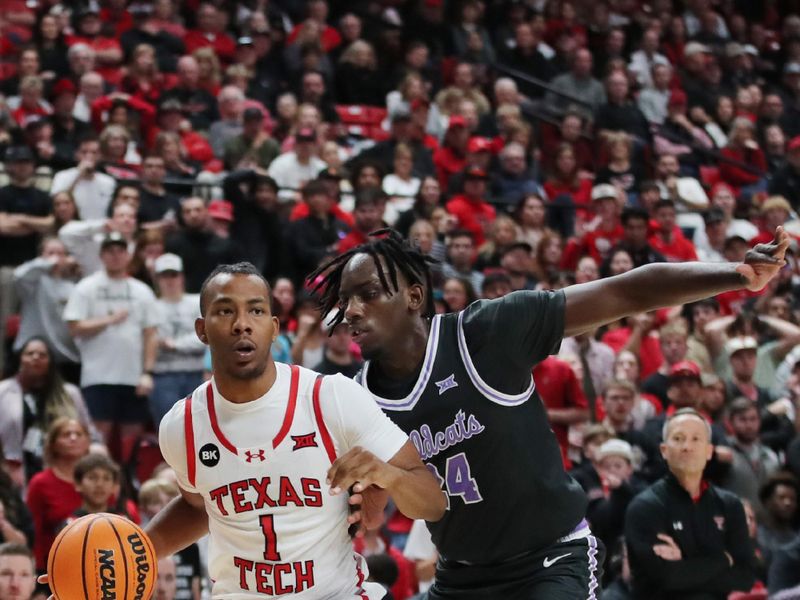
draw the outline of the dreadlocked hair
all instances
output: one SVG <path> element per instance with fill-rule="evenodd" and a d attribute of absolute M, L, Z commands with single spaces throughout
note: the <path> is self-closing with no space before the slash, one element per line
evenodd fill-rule
<path fill-rule="evenodd" d="M 306 278 L 312 293 L 319 293 L 321 314 L 327 315 L 337 308 L 335 316 L 327 323 L 330 332 L 344 320 L 344 312 L 339 303 L 339 297 L 341 280 L 344 269 L 352 257 L 358 254 L 368 254 L 372 259 L 384 291 L 390 296 L 399 289 L 397 275 L 399 270 L 410 284 L 418 284 L 424 286 L 426 297 L 426 304 L 423 317 L 430 319 L 435 313 L 432 291 L 433 289 L 430 264 L 438 264 L 436 260 L 421 252 L 418 247 L 410 245 L 395 229 L 385 228 L 369 233 L 371 240 L 341 254 L 318 268 Z"/>

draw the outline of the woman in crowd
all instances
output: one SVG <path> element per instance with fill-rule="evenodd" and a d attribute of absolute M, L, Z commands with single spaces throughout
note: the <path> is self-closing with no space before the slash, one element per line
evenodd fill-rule
<path fill-rule="evenodd" d="M 66 191 L 56 193 L 52 198 L 53 206 L 53 213 L 55 218 L 54 227 L 54 233 L 56 233 L 67 223 L 74 220 L 80 220 L 80 216 L 77 205 L 71 193 Z"/>
<path fill-rule="evenodd" d="M 78 421 L 87 431 L 91 431 L 91 421 L 79 389 L 73 384 L 64 382 L 52 357 L 52 351 L 44 339 L 34 336 L 21 347 L 19 370 L 13 377 L 0 382 L 0 405 L 4 407 L 0 414 L 0 440 L 5 452 L 7 470 L 18 485 L 22 485 L 43 468 L 45 456 L 44 436 L 53 422 L 62 417 L 67 417 Z"/>
<path fill-rule="evenodd" d="M 82 499 L 75 486 L 74 471 L 76 463 L 89 452 L 90 440 L 88 427 L 79 420 L 65 416 L 61 416 L 54 420 L 47 431 L 44 443 L 44 458 L 47 468 L 33 476 L 29 483 L 26 502 L 34 520 L 34 552 L 37 571 L 42 572 L 46 571 L 48 552 L 57 534 L 57 530 L 70 515 L 82 505 Z"/>
<path fill-rule="evenodd" d="M 427 176 L 422 179 L 419 190 L 412 206 L 409 210 L 402 212 L 399 216 L 394 226 L 402 235 L 407 237 L 410 229 L 414 222 L 420 219 L 424 219 L 428 220 L 432 218 L 434 209 L 441 206 L 442 195 L 441 188 L 437 179 L 432 176 Z"/>
<path fill-rule="evenodd" d="M 443 294 L 442 298 L 446 306 L 447 312 L 459 312 L 477 299 L 477 295 L 472 285 L 468 280 L 458 277 L 450 277 L 445 280 L 442 288 Z"/>
<path fill-rule="evenodd" d="M 152 228 L 140 231 L 136 239 L 136 245 L 133 256 L 128 267 L 128 271 L 130 275 L 146 284 L 156 291 L 156 281 L 154 268 L 156 259 L 164 253 L 165 249 L 165 240 L 163 232 L 159 229 Z"/>
<path fill-rule="evenodd" d="M 517 240 L 530 244 L 535 253 L 543 236 L 550 231 L 547 227 L 546 222 L 547 211 L 545 202 L 541 196 L 537 194 L 527 194 L 519 204 L 515 212 L 514 218 L 517 225 Z"/>
<path fill-rule="evenodd" d="M 384 215 L 384 221 L 391 226 L 395 224 L 402 213 L 412 208 L 420 188 L 421 180 L 413 175 L 413 152 L 410 146 L 405 143 L 401 143 L 396 146 L 393 159 L 393 171 L 383 178 L 382 188 L 389 198 Z"/>
<path fill-rule="evenodd" d="M 505 250 L 512 244 L 517 241 L 517 231 L 516 224 L 510 216 L 503 214 L 499 214 L 495 219 L 490 228 L 487 240 L 478 248 L 477 257 L 474 268 L 479 271 L 493 267 L 499 267 L 501 258 Z"/>

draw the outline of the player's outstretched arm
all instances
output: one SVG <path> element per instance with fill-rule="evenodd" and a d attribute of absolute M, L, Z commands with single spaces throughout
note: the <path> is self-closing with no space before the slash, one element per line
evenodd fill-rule
<path fill-rule="evenodd" d="M 760 244 L 748 252 L 744 263 L 654 263 L 640 267 L 621 275 L 567 287 L 565 291 L 566 301 L 565 336 L 571 336 L 611 322 L 628 315 L 699 300 L 727 291 L 745 288 L 752 291 L 761 290 L 778 272 L 785 262 L 784 256 L 789 244 L 789 235 L 779 226 L 773 241 L 769 244 Z"/>
<path fill-rule="evenodd" d="M 422 462 L 418 452 L 409 440 L 388 462 L 383 462 L 370 452 L 359 446 L 353 448 L 334 462 L 328 473 L 328 482 L 331 487 L 331 493 L 336 494 L 346 492 L 352 485 L 354 493 L 361 493 L 372 485 L 386 490 L 392 497 L 398 509 L 409 518 L 436 522 L 443 516 L 446 509 L 446 499 L 438 483 Z"/>
<path fill-rule="evenodd" d="M 157 558 L 161 558 L 169 556 L 187 547 L 208 533 L 208 518 L 202 498 L 199 494 L 190 493 L 179 487 L 181 495 L 175 498 L 160 511 L 149 523 L 145 529 L 153 544 Z"/>

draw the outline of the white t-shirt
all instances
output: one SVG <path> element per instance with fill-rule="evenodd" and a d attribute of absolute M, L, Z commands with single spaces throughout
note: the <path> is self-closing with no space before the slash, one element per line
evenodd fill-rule
<path fill-rule="evenodd" d="M 110 279 L 104 270 L 86 277 L 77 284 L 66 305 L 63 317 L 65 321 L 76 321 L 109 315 L 113 312 L 124 309 L 130 312 L 125 321 L 107 327 L 91 337 L 79 337 L 75 339 L 81 358 L 81 387 L 100 384 L 136 386 L 143 371 L 143 329 L 158 326 L 158 313 L 153 292 L 147 285 L 133 278 Z"/>
<path fill-rule="evenodd" d="M 331 496 L 325 480 L 332 461 L 359 445 L 386 462 L 406 444 L 408 437 L 379 409 L 368 392 L 352 380 L 338 375 L 323 378 L 319 396 L 320 420 L 314 408 L 313 395 L 316 373 L 296 366 L 299 379 L 297 398 L 293 411 L 289 399 L 293 367 L 277 362 L 277 379 L 262 397 L 244 404 L 231 403 L 220 395 L 214 379 L 197 388 L 191 399 L 191 428 L 186 425 L 186 400 L 178 401 L 160 423 L 159 440 L 163 457 L 175 471 L 180 487 L 202 496 L 209 519 L 210 540 L 208 566 L 213 585 L 212 597 L 236 600 L 274 595 L 287 594 L 302 600 L 339 600 L 345 598 L 382 599 L 384 592 L 380 585 L 366 583 L 366 564 L 353 551 L 347 524 L 348 507 L 347 494 Z M 192 450 L 188 462 L 187 446 Z M 260 585 L 256 573 L 262 573 Z"/>
<path fill-rule="evenodd" d="M 411 208 L 414 204 L 415 198 L 421 183 L 419 178 L 413 177 L 408 181 L 401 179 L 396 174 L 390 174 L 385 176 L 382 182 L 383 191 L 390 197 L 387 203 L 383 217 L 384 221 L 390 225 L 394 225 L 401 213 Z"/>
<path fill-rule="evenodd" d="M 73 190 L 73 194 L 81 219 L 107 219 L 107 212 L 116 184 L 112 177 L 103 173 L 96 172 L 91 180 L 82 178 L 78 181 Z M 57 172 L 53 178 L 50 193 L 54 195 L 59 192 L 69 190 L 73 183 L 79 175 L 77 167 Z"/>
<path fill-rule="evenodd" d="M 276 182 L 280 188 L 279 195 L 279 200 L 283 202 L 291 201 L 299 190 L 309 181 L 315 178 L 319 172 L 327 167 L 326 163 L 317 157 L 312 155 L 307 165 L 303 165 L 298 162 L 295 152 L 287 152 L 275 158 L 269 166 L 268 173 Z"/>

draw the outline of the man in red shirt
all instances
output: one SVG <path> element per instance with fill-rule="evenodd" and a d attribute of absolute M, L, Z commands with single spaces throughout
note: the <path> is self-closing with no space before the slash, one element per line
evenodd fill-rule
<path fill-rule="evenodd" d="M 467 166 L 466 157 L 467 145 L 470 134 L 466 121 L 462 115 L 452 115 L 449 120 L 448 128 L 441 147 L 433 153 L 433 161 L 441 187 L 447 190 L 450 177 L 463 170 Z"/>
<path fill-rule="evenodd" d="M 476 245 L 479 246 L 484 243 L 486 232 L 496 216 L 495 208 L 485 201 L 486 187 L 488 177 L 487 173 L 478 167 L 469 167 L 464 174 L 464 193 L 452 198 L 446 205 L 446 210 L 457 218 L 458 223 L 456 228 L 468 230 L 473 235 Z"/>
<path fill-rule="evenodd" d="M 591 192 L 592 206 L 597 218 L 592 222 L 594 227 L 591 231 L 587 231 L 580 240 L 570 240 L 565 250 L 564 257 L 564 264 L 566 268 L 574 269 L 581 257 L 587 255 L 592 257 L 598 264 L 602 264 L 606 259 L 611 249 L 622 240 L 624 232 L 620 220 L 619 199 L 618 201 L 619 192 L 612 184 L 596 184 Z"/>
<path fill-rule="evenodd" d="M 96 2 L 91 2 L 79 11 L 77 15 L 76 30 L 74 35 L 66 36 L 69 47 L 79 43 L 84 43 L 93 49 L 95 53 L 96 66 L 95 70 L 102 75 L 106 82 L 113 85 L 119 83 L 122 74 L 120 68 L 123 58 L 123 52 L 119 40 L 114 37 L 107 37 L 101 34 L 103 23 L 100 18 L 100 9 Z"/>
<path fill-rule="evenodd" d="M 670 262 L 682 262 L 699 260 L 693 243 L 685 238 L 681 230 L 676 224 L 676 210 L 674 202 L 670 199 L 661 199 L 655 205 L 652 214 L 654 218 L 650 225 L 655 225 L 648 241 L 652 248 L 663 255 Z"/>
<path fill-rule="evenodd" d="M 327 20 L 329 9 L 326 0 L 311 0 L 308 4 L 308 19 L 296 25 L 287 38 L 287 45 L 295 42 L 301 31 L 308 21 L 313 21 L 319 26 L 321 47 L 325 53 L 329 52 L 340 45 L 342 41 L 340 33 L 334 28 L 327 24 Z"/>
<path fill-rule="evenodd" d="M 571 463 L 567 455 L 569 426 L 587 421 L 589 417 L 588 403 L 581 385 L 572 369 L 568 363 L 553 356 L 550 356 L 534 367 L 533 374 L 535 384 L 547 411 L 549 421 L 558 441 L 566 468 L 571 468 Z"/>
<path fill-rule="evenodd" d="M 216 7 L 209 3 L 202 3 L 197 12 L 197 28 L 188 31 L 184 37 L 184 41 L 187 53 L 191 54 L 197 49 L 210 46 L 224 64 L 231 63 L 236 50 L 236 44 L 232 37 L 222 31 L 222 19 Z"/>

